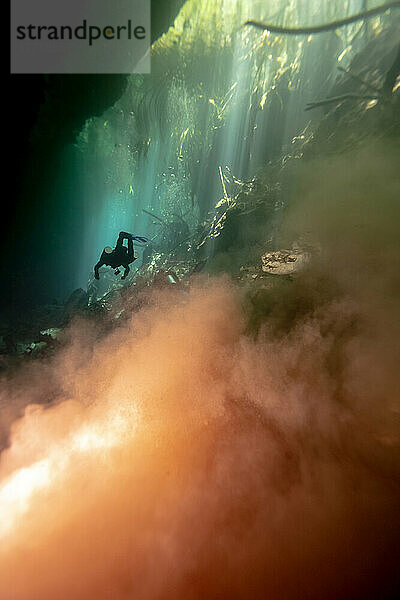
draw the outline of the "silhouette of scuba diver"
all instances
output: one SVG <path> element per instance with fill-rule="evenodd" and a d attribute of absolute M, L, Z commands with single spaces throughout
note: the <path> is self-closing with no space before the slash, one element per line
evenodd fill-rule
<path fill-rule="evenodd" d="M 115 249 L 113 249 L 109 246 L 105 247 L 98 262 L 94 268 L 94 275 L 97 280 L 99 279 L 99 268 L 104 265 L 109 266 L 116 269 L 115 274 L 117 276 L 120 272 L 119 267 L 123 266 L 125 270 L 121 279 L 125 279 L 130 271 L 129 265 L 137 259 L 134 253 L 133 244 L 133 239 L 147 244 L 148 239 L 144 237 L 138 236 L 125 232 L 120 231 Z M 128 247 L 123 246 L 123 242 L 126 238 L 128 241 Z"/>

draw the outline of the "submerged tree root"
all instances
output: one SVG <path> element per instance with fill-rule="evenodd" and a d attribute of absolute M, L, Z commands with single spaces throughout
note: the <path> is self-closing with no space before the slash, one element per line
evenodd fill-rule
<path fill-rule="evenodd" d="M 249 25 L 263 30 L 267 30 L 274 33 L 287 34 L 291 35 L 320 33 L 330 31 L 355 22 L 359 20 L 365 20 L 373 17 L 391 8 L 400 8 L 400 0 L 395 0 L 377 7 L 364 11 L 343 19 L 315 26 L 302 27 L 298 28 L 294 28 L 262 23 L 261 22 L 252 20 L 246 21 L 245 25 Z"/>

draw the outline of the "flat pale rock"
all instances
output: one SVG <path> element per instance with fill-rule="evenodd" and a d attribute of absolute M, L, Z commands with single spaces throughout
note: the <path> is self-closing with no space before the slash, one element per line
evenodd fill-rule
<path fill-rule="evenodd" d="M 262 264 L 262 271 L 269 274 L 280 275 L 287 275 L 295 273 L 303 269 L 308 263 L 310 259 L 310 254 L 304 251 L 296 250 L 277 250 L 279 251 L 269 252 L 261 256 Z"/>

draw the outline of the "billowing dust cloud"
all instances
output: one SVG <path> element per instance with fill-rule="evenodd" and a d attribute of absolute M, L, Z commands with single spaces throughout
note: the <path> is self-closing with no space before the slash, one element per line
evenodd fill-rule
<path fill-rule="evenodd" d="M 269 290 L 255 296 L 224 278 L 193 281 L 188 292 L 168 291 L 153 293 L 129 321 L 106 336 L 97 336 L 95 325 L 79 321 L 70 328 L 70 344 L 47 364 L 38 363 L 1 385 L 1 405 L 8 424 L 12 407 L 26 406 L 24 417 L 13 422 L 7 448 L 2 452 L 0 467 L 0 600 L 255 599 L 388 598 L 395 595 L 399 532 L 399 338 L 399 184 L 396 153 L 378 150 L 309 165 L 301 174 L 297 200 L 286 219 L 282 235 L 307 239 L 316 250 L 310 268 L 290 282 L 272 285 L 270 308 L 256 306 Z"/>

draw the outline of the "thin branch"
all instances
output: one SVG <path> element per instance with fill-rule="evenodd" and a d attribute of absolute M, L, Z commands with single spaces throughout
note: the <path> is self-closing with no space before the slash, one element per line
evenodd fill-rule
<path fill-rule="evenodd" d="M 145 210 L 147 209 L 142 209 L 143 212 L 147 214 L 156 219 L 165 225 L 165 221 L 153 213 L 149 211 Z"/>
<path fill-rule="evenodd" d="M 223 189 L 225 199 L 229 205 L 230 200 L 227 193 L 223 175 L 222 170 L 220 165 L 219 167 L 219 171 L 221 182 Z"/>
<path fill-rule="evenodd" d="M 380 6 L 369 9 L 343 19 L 315 26 L 294 28 L 262 23 L 258 21 L 249 20 L 243 25 L 249 25 L 263 30 L 267 30 L 274 33 L 294 35 L 301 34 L 311 34 L 320 33 L 333 30 L 360 20 L 365 20 L 375 16 L 391 8 L 400 8 L 400 0 L 394 0 Z"/>
<path fill-rule="evenodd" d="M 373 95 L 364 95 L 352 94 L 350 93 L 339 96 L 329 98 L 320 101 L 312 102 L 307 103 L 305 110 L 307 111 L 320 106 L 327 105 L 333 103 L 337 103 L 349 99 L 364 99 L 366 100 L 377 99 L 377 94 Z"/>

